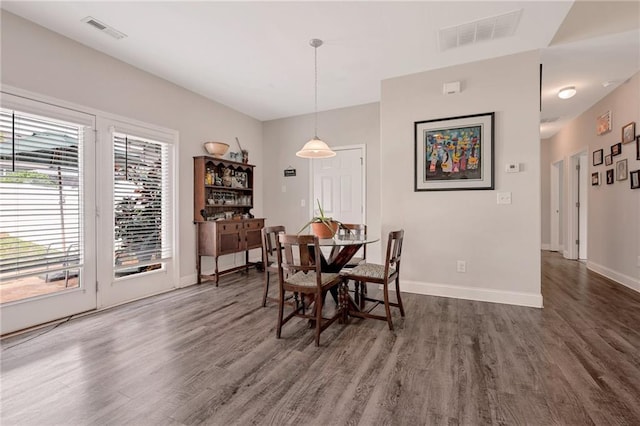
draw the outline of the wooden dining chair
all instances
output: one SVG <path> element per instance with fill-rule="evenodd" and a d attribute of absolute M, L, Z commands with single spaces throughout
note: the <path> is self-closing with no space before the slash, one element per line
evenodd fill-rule
<path fill-rule="evenodd" d="M 264 273 L 263 295 L 262 306 L 266 307 L 267 299 L 277 303 L 277 298 L 268 297 L 270 278 L 271 273 L 278 274 L 278 262 L 276 253 L 277 247 L 277 238 L 280 233 L 285 234 L 286 230 L 284 226 L 272 226 L 270 227 L 265 227 L 261 230 L 262 238 L 262 258 Z"/>
<path fill-rule="evenodd" d="M 353 312 L 349 312 L 349 315 L 365 318 L 372 318 L 387 321 L 390 330 L 394 330 L 392 320 L 390 307 L 395 307 L 399 308 L 401 316 L 405 316 L 399 285 L 400 265 L 404 230 L 390 232 L 387 244 L 385 264 L 362 263 L 350 270 L 343 270 L 342 276 L 346 279 L 361 283 L 361 291 L 359 295 L 360 305 L 361 311 Z M 374 298 L 368 296 L 366 289 L 367 283 L 371 283 L 382 285 L 383 296 L 382 300 Z M 397 302 L 391 302 L 389 298 L 389 284 L 395 281 L 395 290 Z M 384 304 L 386 316 L 383 316 L 370 313 L 380 304 Z M 365 302 L 373 302 L 371 306 L 366 307 Z"/>
<path fill-rule="evenodd" d="M 315 321 L 315 345 L 319 346 L 321 332 L 343 315 L 341 309 L 336 309 L 334 315 L 326 319 L 322 315 L 323 301 L 327 291 L 333 288 L 339 288 L 342 282 L 342 277 L 337 273 L 321 273 L 321 255 L 318 237 L 311 235 L 291 235 L 279 234 L 276 251 L 279 283 L 279 306 L 276 336 L 281 337 L 282 326 L 292 318 L 297 316 Z M 292 292 L 295 303 L 291 312 L 284 318 L 285 297 L 287 292 Z M 314 309 L 307 313 L 308 306 L 305 302 L 304 295 L 313 295 Z"/>

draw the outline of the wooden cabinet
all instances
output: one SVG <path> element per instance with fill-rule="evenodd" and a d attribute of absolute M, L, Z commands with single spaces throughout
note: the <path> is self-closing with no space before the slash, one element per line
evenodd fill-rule
<path fill-rule="evenodd" d="M 194 219 L 197 229 L 197 282 L 214 279 L 217 287 L 220 275 L 249 268 L 249 250 L 261 247 L 261 230 L 264 226 L 264 219 L 248 218 L 253 204 L 253 165 L 224 160 L 207 156 L 194 157 Z M 245 265 L 219 271 L 218 257 L 245 251 Z M 215 272 L 211 275 L 203 275 L 201 269 L 201 256 L 210 256 L 215 258 Z"/>
<path fill-rule="evenodd" d="M 206 220 L 240 218 L 248 215 L 253 207 L 253 171 L 255 166 L 248 164 L 230 161 L 208 156 L 194 157 L 194 221 L 198 222 Z"/>
<path fill-rule="evenodd" d="M 207 280 L 214 279 L 217 287 L 220 275 L 248 268 L 250 265 L 248 256 L 249 250 L 261 247 L 261 230 L 264 226 L 264 219 L 221 220 L 197 222 L 197 282 L 201 283 L 203 278 Z M 218 258 L 223 255 L 236 253 L 245 251 L 245 265 L 221 271 L 218 266 Z M 215 270 L 213 275 L 203 275 L 201 271 L 201 256 L 212 256 L 215 260 Z"/>

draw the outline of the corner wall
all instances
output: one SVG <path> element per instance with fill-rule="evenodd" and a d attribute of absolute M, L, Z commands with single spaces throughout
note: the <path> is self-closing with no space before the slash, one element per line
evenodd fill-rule
<path fill-rule="evenodd" d="M 640 160 L 636 159 L 636 142 L 622 145 L 622 154 L 613 158 L 613 164 L 609 166 L 604 165 L 593 166 L 592 157 L 594 150 L 603 149 L 605 155 L 610 154 L 611 145 L 621 141 L 621 127 L 631 122 L 636 122 L 636 134 L 640 134 L 640 72 L 634 76 L 566 126 L 550 139 L 549 165 L 543 165 L 543 173 L 551 163 L 564 159 L 566 177 L 568 171 L 569 157 L 582 149 L 588 149 L 589 173 L 600 172 L 600 186 L 588 186 L 588 197 L 587 222 L 588 226 L 587 263 L 588 268 L 640 292 L 640 189 L 630 190 L 630 179 L 615 182 L 609 186 L 606 182 L 606 170 L 615 169 L 617 161 L 627 159 L 628 171 L 640 170 Z M 597 117 L 608 111 L 612 112 L 612 131 L 598 137 L 595 130 Z M 566 214 L 563 224 L 565 242 L 567 237 L 568 219 Z M 564 197 L 565 211 L 570 212 L 568 197 Z M 564 193 L 568 195 L 568 185 L 565 178 Z M 543 187 L 543 194 L 550 191 L 548 187 Z"/>
<path fill-rule="evenodd" d="M 539 53 L 535 51 L 382 81 L 381 113 L 381 218 L 383 235 L 393 229 L 405 228 L 401 285 L 404 290 L 418 293 L 538 307 L 542 306 L 540 283 L 540 151 L 539 118 Z M 414 192 L 414 121 L 434 119 L 482 113 L 495 111 L 495 190 Z M 453 95 L 442 95 L 442 83 L 458 80 L 463 82 L 463 92 Z M 512 205 L 498 205 L 496 201 L 498 192 L 512 192 Z M 506 174 L 505 165 L 511 162 L 520 162 L 522 172 Z M 466 260 L 467 273 L 456 273 L 456 260 Z"/>

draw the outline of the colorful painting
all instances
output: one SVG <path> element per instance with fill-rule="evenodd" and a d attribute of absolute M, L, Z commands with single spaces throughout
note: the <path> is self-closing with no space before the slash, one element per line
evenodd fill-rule
<path fill-rule="evenodd" d="M 489 189 L 493 189 L 493 131 L 494 113 L 482 114 L 415 122 L 416 152 L 415 191 Z"/>

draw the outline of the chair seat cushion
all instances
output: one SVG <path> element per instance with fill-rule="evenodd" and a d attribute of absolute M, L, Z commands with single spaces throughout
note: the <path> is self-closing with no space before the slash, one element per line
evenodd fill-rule
<path fill-rule="evenodd" d="M 363 262 L 364 259 L 361 257 L 353 257 L 353 258 L 349 260 L 345 267 L 349 267 L 350 268 L 354 267 Z"/>
<path fill-rule="evenodd" d="M 376 264 L 370 263 L 364 263 L 358 265 L 346 273 L 349 275 L 368 277 L 380 279 L 384 278 L 385 265 Z M 389 277 L 395 273 L 395 269 L 390 267 L 389 270 Z"/>
<path fill-rule="evenodd" d="M 303 271 L 299 271 L 285 280 L 285 283 L 298 286 L 316 287 L 316 271 L 311 271 L 305 274 Z M 326 284 L 332 281 L 340 275 L 336 273 L 321 273 L 321 281 L 322 285 Z"/>

